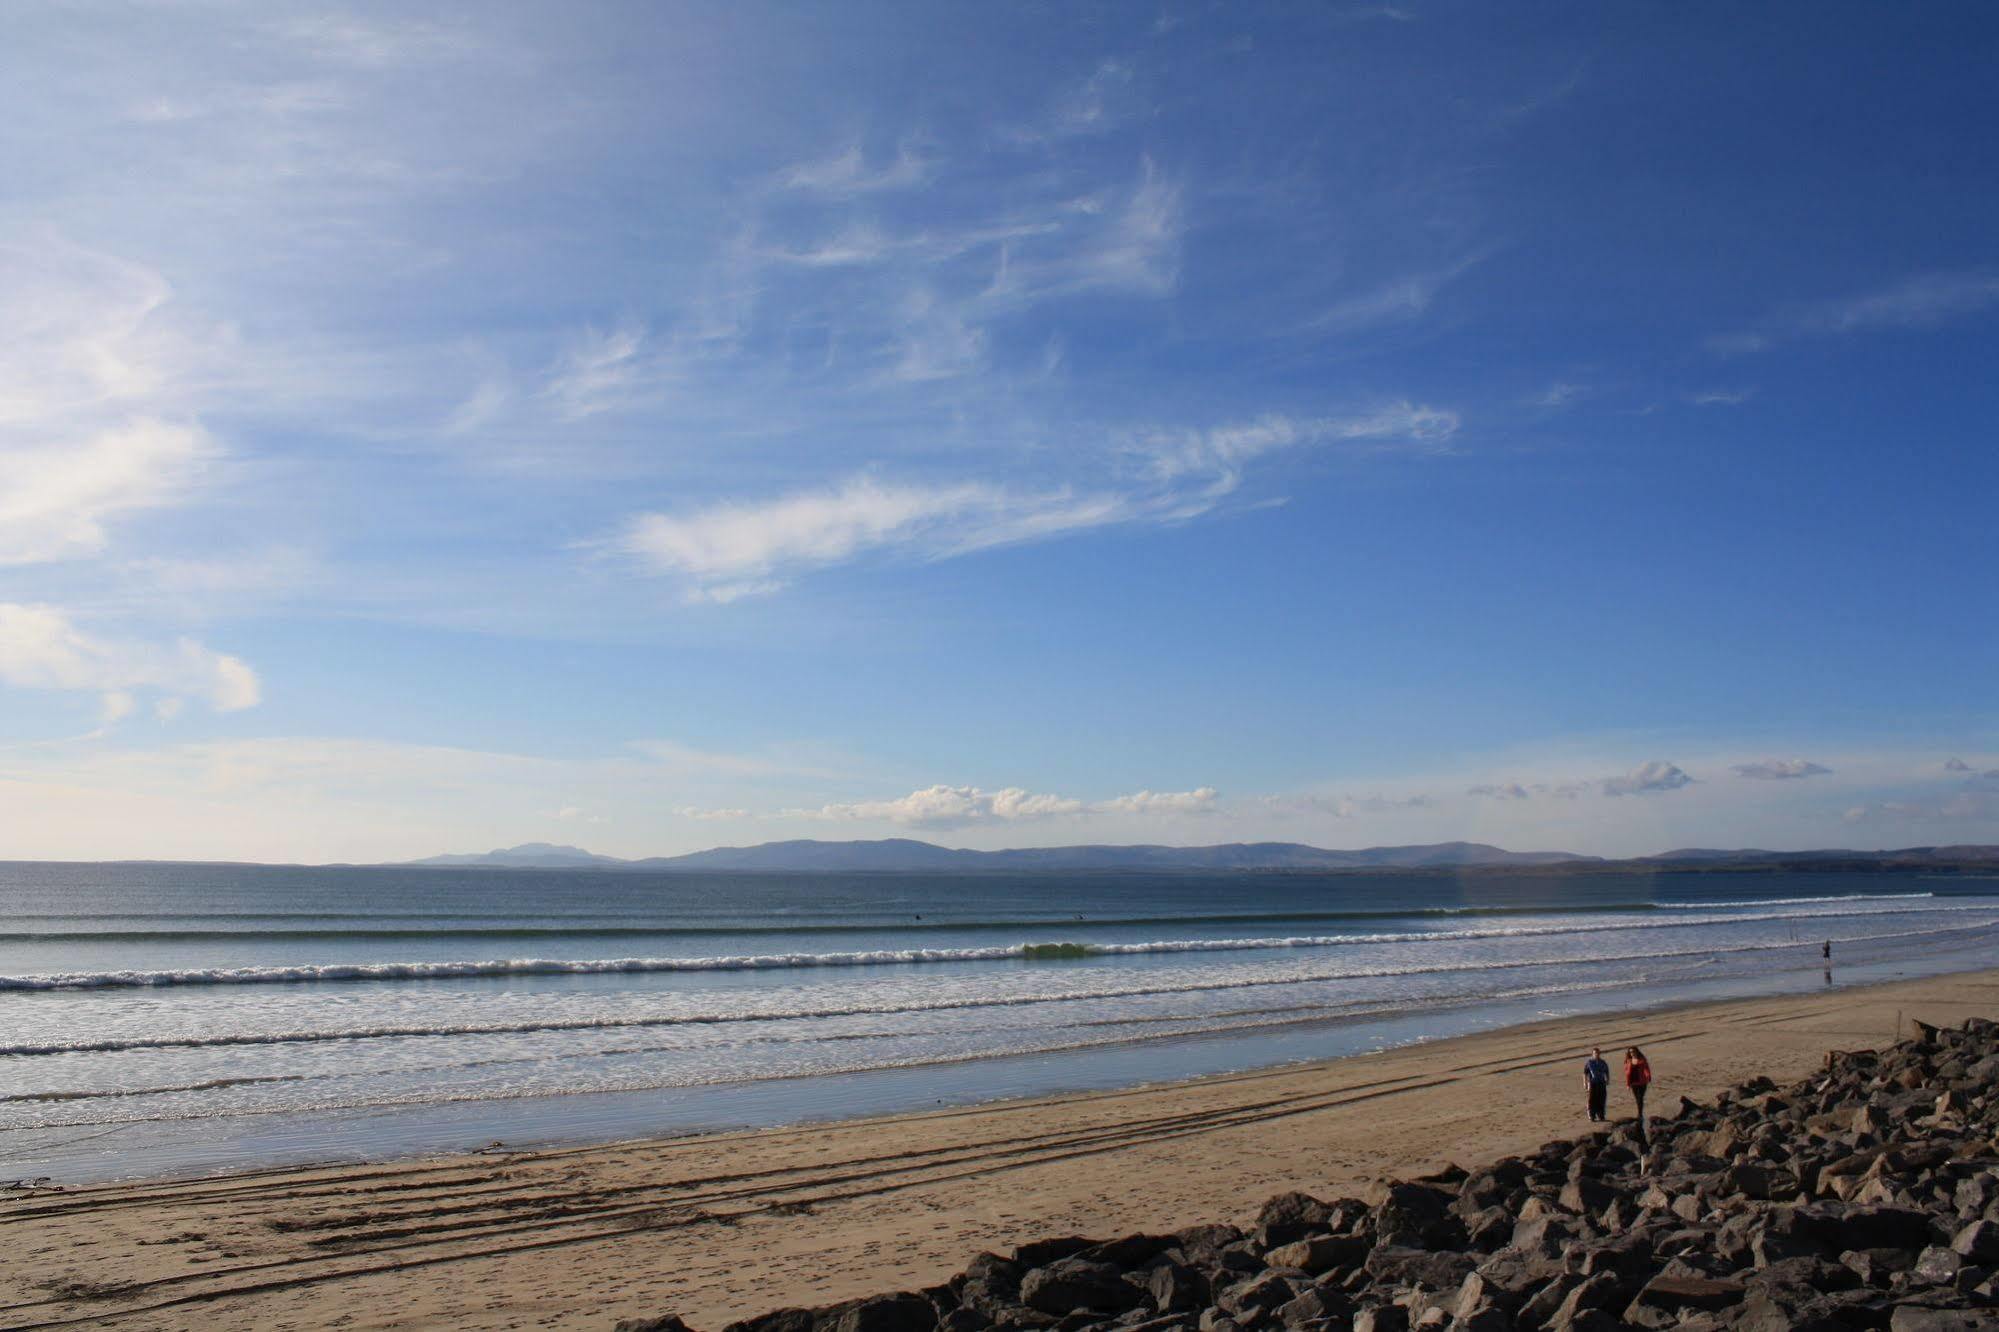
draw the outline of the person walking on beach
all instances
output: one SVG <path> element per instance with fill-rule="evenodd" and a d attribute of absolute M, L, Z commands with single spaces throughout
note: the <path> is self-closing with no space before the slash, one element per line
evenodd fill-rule
<path fill-rule="evenodd" d="M 1607 1062 L 1602 1058 L 1600 1048 L 1592 1047 L 1589 1058 L 1584 1065 L 1584 1073 L 1587 1095 L 1587 1111 L 1590 1122 L 1603 1122 L 1607 1119 L 1606 1104 L 1608 1084 L 1610 1079 L 1610 1068 Z"/>
<path fill-rule="evenodd" d="M 1636 1045 L 1627 1048 L 1624 1061 L 1624 1076 L 1627 1087 L 1633 1095 L 1637 1110 L 1638 1134 L 1641 1145 L 1648 1145 L 1645 1115 L 1645 1099 L 1652 1077 L 1649 1061 Z"/>

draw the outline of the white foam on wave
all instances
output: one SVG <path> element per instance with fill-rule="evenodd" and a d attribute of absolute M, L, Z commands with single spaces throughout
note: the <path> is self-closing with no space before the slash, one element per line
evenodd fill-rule
<path fill-rule="evenodd" d="M 1492 926 L 1453 930 L 1379 932 L 1277 937 L 1165 940 L 1126 943 L 1051 941 L 977 947 L 885 949 L 823 953 L 799 952 L 701 957 L 639 957 L 596 959 L 531 958 L 320 964 L 145 971 L 131 970 L 0 976 L 0 990 L 63 990 L 408 981 L 539 976 L 681 973 L 916 965 L 946 963 L 1062 961 L 1101 957 L 1339 947 L 1356 945 L 1445 943 L 1504 938 L 1523 938 L 1813 918 L 1900 914 L 1901 909 L 1878 910 L 1741 913 L 1703 917 L 1677 916 L 1661 920 L 1575 921 L 1542 925 Z M 1988 905 L 1922 907 L 1926 911 L 1992 910 Z"/>
<path fill-rule="evenodd" d="M 495 1024 L 382 1025 L 346 1028 L 204 1035 L 173 1035 L 0 1045 L 0 1058 L 160 1049 L 280 1045 L 414 1037 L 498 1036 L 551 1032 L 714 1025 L 924 1013 L 1209 992 L 1343 980 L 1366 980 L 1460 972 L 1487 972 L 1574 965 L 1578 959 L 1545 957 L 1439 963 L 1430 965 L 1309 969 L 1285 974 L 1121 987 L 1095 987 L 1064 992 L 933 999 L 924 1002 L 834 1005 L 801 1008 L 626 1017 L 579 1018 Z M 1758 952 L 1797 947 L 1791 943 L 1759 942 L 1730 945 L 1704 944 L 1687 948 L 1589 956 L 1590 964 Z M 1999 918 L 1957 925 L 1849 936 L 1841 941 L 1851 943 L 1935 936 L 1991 927 Z"/>
<path fill-rule="evenodd" d="M 1704 910 L 1821 904 L 1868 901 L 1901 901 L 1933 899 L 1935 894 L 1930 892 L 1876 894 L 1858 893 L 1837 895 L 1757 899 L 1702 901 L 1655 904 L 1660 910 Z"/>

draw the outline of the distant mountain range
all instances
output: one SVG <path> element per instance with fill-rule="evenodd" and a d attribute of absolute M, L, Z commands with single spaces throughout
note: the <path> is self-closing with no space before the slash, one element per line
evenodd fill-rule
<path fill-rule="evenodd" d="M 1933 866 L 1999 863 L 1999 846 L 1919 847 L 1893 851 L 1816 850 L 1787 852 L 1690 848 L 1620 862 L 1560 851 L 1516 852 L 1481 843 L 1461 842 L 1335 850 L 1285 842 L 1235 843 L 1198 847 L 1093 845 L 984 851 L 948 848 L 910 838 L 856 841 L 792 840 L 633 860 L 598 855 L 577 847 L 535 842 L 482 853 L 433 856 L 407 866 L 539 869 L 590 868 L 606 870 L 792 872 L 1162 871 L 1517 870 L 1532 868 L 1556 871 L 1752 868 L 1767 869 L 1875 868 L 1893 865 Z"/>

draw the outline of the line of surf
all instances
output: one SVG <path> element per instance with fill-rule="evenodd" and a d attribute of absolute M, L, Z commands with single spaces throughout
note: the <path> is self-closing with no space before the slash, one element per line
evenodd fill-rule
<path fill-rule="evenodd" d="M 745 936 L 968 931 L 1035 928 L 1061 923 L 1032 915 L 974 919 L 881 919 L 870 922 L 793 922 L 774 924 L 693 924 L 644 921 L 566 925 L 559 916 L 538 924 L 481 924 L 490 918 L 399 913 L 378 918 L 438 922 L 431 925 L 390 926 L 351 924 L 316 927 L 220 928 L 210 925 L 0 931 L 0 944 L 241 941 L 245 939 L 306 941 L 479 938 Z M 1660 911 L 1719 910 L 1877 901 L 1915 901 L 1935 898 L 1934 892 L 1915 892 L 1676 902 L 1642 902 L 1442 905 L 1423 907 L 1322 910 L 1290 910 L 1087 916 L 1075 921 L 1092 927 L 1304 923 L 1375 920 L 1646 913 Z M 246 914 L 208 916 L 200 919 L 254 921 L 287 918 Z M 89 917 L 26 916 L 11 917 L 12 922 L 77 920 Z"/>
<path fill-rule="evenodd" d="M 1007 962 L 1030 963 L 1130 956 L 1437 943 L 1764 922 L 1910 913 L 1908 907 L 1838 911 L 1736 913 L 1598 922 L 1574 921 L 1544 925 L 1498 926 L 1453 930 L 1377 932 L 1276 937 L 1162 940 L 1126 943 L 1060 940 L 955 948 L 912 948 L 682 957 L 453 959 L 151 970 L 127 970 L 0 976 L 0 992 L 492 979 L 543 976 L 691 973 Z M 1962 905 L 1921 908 L 1933 912 L 1992 910 L 1990 906 Z"/>
<path fill-rule="evenodd" d="M 833 1005 L 805 1008 L 624 1017 L 575 1018 L 499 1024 L 384 1025 L 336 1029 L 150 1036 L 78 1041 L 0 1045 L 0 1057 L 27 1057 L 140 1050 L 284 1045 L 398 1038 L 485 1036 L 670 1027 L 702 1027 L 732 1024 L 929 1013 L 1209 992 L 1331 981 L 1354 981 L 1461 972 L 1487 972 L 1621 962 L 1776 951 L 1796 947 L 1795 943 L 1767 941 L 1561 958 L 1529 958 L 1409 966 L 1307 970 L 1276 976 L 1235 977 L 1182 983 L 1090 988 L 1025 995 L 988 995 L 910 1003 Z M 1989 928 L 1999 921 L 1989 921 L 1846 937 L 1847 943 L 1935 937 Z"/>

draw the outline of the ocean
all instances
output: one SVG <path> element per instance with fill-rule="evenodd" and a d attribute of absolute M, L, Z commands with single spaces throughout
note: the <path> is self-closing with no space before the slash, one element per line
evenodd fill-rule
<path fill-rule="evenodd" d="M 1992 965 L 1999 937 L 1999 881 L 1912 873 L 1430 876 L 1281 874 L 789 875 L 0 863 L 0 1178 L 102 1179 L 765 1125 L 1147 1082 L 1345 1054 L 1550 1016 L 1818 988 Z"/>

